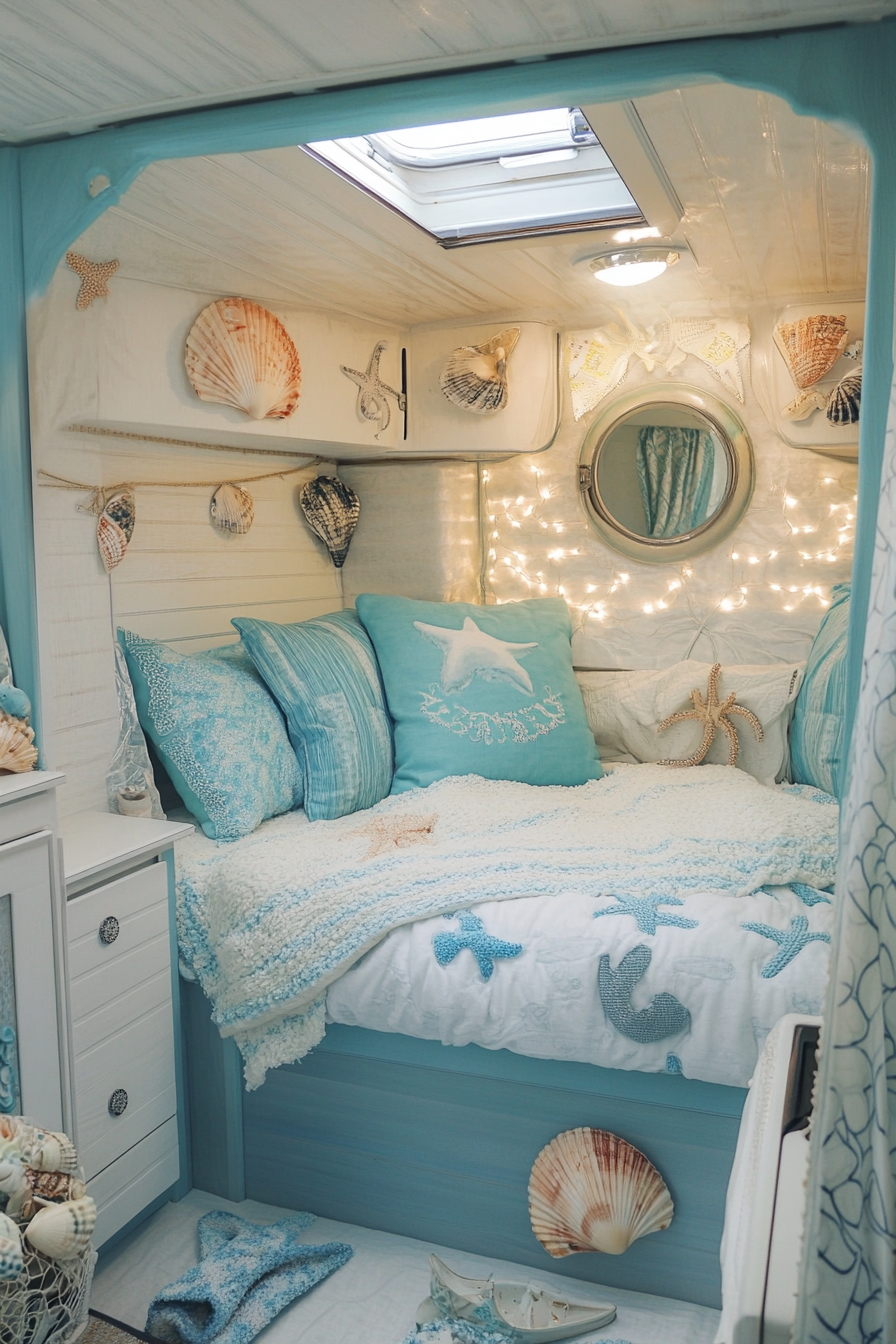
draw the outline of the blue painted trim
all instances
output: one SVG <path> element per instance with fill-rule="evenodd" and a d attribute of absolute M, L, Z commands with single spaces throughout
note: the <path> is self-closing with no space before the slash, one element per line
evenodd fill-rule
<path fill-rule="evenodd" d="M 3 483 L 3 503 L 0 515 L 0 619 L 7 637 L 16 683 L 28 694 L 32 705 L 32 720 L 39 750 L 42 744 L 38 663 L 27 360 L 20 177 L 20 150 L 0 147 L 0 479 Z"/>
<path fill-rule="evenodd" d="M 189 1136 L 189 1102 L 185 1079 L 184 1034 L 182 1019 L 178 962 L 179 956 L 176 915 L 175 857 L 173 847 L 164 851 L 161 857 L 168 870 L 169 929 L 171 953 L 171 969 L 177 1115 L 177 1123 L 180 1175 L 172 1190 L 171 1198 L 178 1201 L 192 1189 L 192 1166 Z"/>
<path fill-rule="evenodd" d="M 180 991 L 183 1009 L 193 1182 L 195 1187 L 235 1202 L 241 1202 L 246 1196 L 245 1182 L 242 1061 L 234 1039 L 222 1039 L 211 1019 L 211 1007 L 197 982 L 182 982 Z"/>

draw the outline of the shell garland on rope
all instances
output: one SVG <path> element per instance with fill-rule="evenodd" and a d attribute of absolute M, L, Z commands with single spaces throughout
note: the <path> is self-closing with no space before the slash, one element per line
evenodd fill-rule
<path fill-rule="evenodd" d="M 136 503 L 133 491 L 128 489 L 117 492 L 106 501 L 98 519 L 97 528 L 97 542 L 100 555 L 107 573 L 117 566 L 124 557 L 129 543 L 133 535 L 136 518 Z"/>
<path fill-rule="evenodd" d="M 250 493 L 236 484 L 227 482 L 223 484 L 216 490 L 211 502 L 210 511 L 213 523 L 219 530 L 234 534 L 246 534 L 250 530 L 254 517 L 254 502 Z"/>
<path fill-rule="evenodd" d="M 460 347 L 452 351 L 440 374 L 440 388 L 448 400 L 465 410 L 478 414 L 491 414 L 504 408 L 508 401 L 508 389 L 506 363 L 520 336 L 520 329 L 514 326 L 499 333 L 483 344 Z"/>
<path fill-rule="evenodd" d="M 190 381 L 200 399 L 234 407 L 256 420 L 289 418 L 297 407 L 301 387 L 301 365 L 295 345 L 281 322 L 261 305 L 239 297 L 231 297 L 211 303 L 197 317 L 186 340 L 185 365 Z"/>
<path fill-rule="evenodd" d="M 12 716 L 0 709 L 0 773 L 23 773 L 34 769 L 38 759 L 38 752 L 34 744 L 34 731 L 26 721 Z"/>
<path fill-rule="evenodd" d="M 67 1260 L 78 1256 L 88 1245 L 96 1223 L 96 1207 L 93 1199 L 86 1195 L 81 1198 L 40 1208 L 24 1229 L 24 1237 L 34 1249 L 54 1260 Z"/>
<path fill-rule="evenodd" d="M 320 476 L 304 485 L 300 495 L 300 505 L 311 529 L 324 541 L 336 568 L 343 567 L 360 514 L 360 501 L 356 492 L 336 477 Z"/>
<path fill-rule="evenodd" d="M 20 1232 L 16 1223 L 4 1213 L 0 1213 L 0 1282 L 16 1280 L 23 1271 L 24 1261 Z"/>
<path fill-rule="evenodd" d="M 600 1129 L 578 1128 L 561 1133 L 540 1152 L 533 1166 L 529 1183 L 529 1209 L 533 1232 L 551 1256 L 560 1257 L 579 1252 L 596 1251 L 620 1255 L 637 1239 L 670 1226 L 675 1206 L 659 1172 L 640 1151 L 619 1137 Z"/>
<path fill-rule="evenodd" d="M 843 354 L 848 342 L 848 333 L 845 316 L 816 314 L 788 323 L 779 323 L 774 330 L 774 341 L 786 364 L 796 386 L 800 390 L 810 387 L 824 377 Z"/>
<path fill-rule="evenodd" d="M 833 424 L 842 425 L 857 423 L 860 417 L 862 382 L 862 372 L 860 370 L 846 375 L 832 392 L 828 401 L 826 414 L 829 422 Z"/>

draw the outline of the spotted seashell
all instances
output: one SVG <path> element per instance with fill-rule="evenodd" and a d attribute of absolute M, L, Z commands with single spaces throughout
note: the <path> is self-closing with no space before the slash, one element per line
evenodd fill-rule
<path fill-rule="evenodd" d="M 244 534 L 249 531 L 254 519 L 254 503 L 250 493 L 236 484 L 226 483 L 218 487 L 212 499 L 210 510 L 214 526 L 223 531 L 236 534 Z"/>
<path fill-rule="evenodd" d="M 23 1230 L 25 1238 L 34 1249 L 52 1259 L 61 1260 L 72 1259 L 86 1249 L 96 1223 L 96 1207 L 92 1197 L 84 1195 L 79 1199 L 40 1208 Z"/>
<path fill-rule="evenodd" d="M 301 370 L 298 353 L 284 326 L 272 313 L 257 303 L 238 297 L 231 297 L 214 302 L 200 312 L 186 340 L 185 366 L 192 385 L 201 399 L 231 406 L 258 420 L 266 418 L 287 419 L 295 410 L 300 396 Z"/>
<path fill-rule="evenodd" d="M 452 352 L 441 371 L 440 384 L 443 393 L 448 400 L 466 410 L 479 414 L 488 414 L 504 409 L 508 400 L 506 363 L 519 338 L 520 328 L 507 328 L 482 345 L 460 347 Z"/>
<path fill-rule="evenodd" d="M 640 1151 L 622 1139 L 604 1130 L 580 1128 L 562 1132 L 537 1155 L 529 1181 L 529 1210 L 534 1233 L 551 1256 L 560 1257 L 579 1252 L 596 1251 L 620 1255 L 637 1239 L 670 1226 L 674 1210 L 671 1196 L 659 1172 Z"/>
<path fill-rule="evenodd" d="M 0 1212 L 0 1282 L 14 1280 L 22 1273 L 24 1266 L 23 1250 L 20 1231 L 13 1219 Z"/>
<path fill-rule="evenodd" d="M 34 769 L 38 759 L 38 751 L 34 744 L 34 731 L 25 720 L 13 717 L 0 710 L 0 772 L 21 773 Z"/>
<path fill-rule="evenodd" d="M 789 323 L 779 323 L 774 329 L 774 340 L 798 389 L 808 388 L 826 375 L 844 352 L 849 338 L 845 316 L 817 314 Z"/>
<path fill-rule="evenodd" d="M 356 492 L 336 477 L 320 476 L 305 485 L 300 494 L 301 507 L 310 527 L 325 543 L 336 568 L 341 568 L 344 564 L 360 513 L 360 501 Z"/>
<path fill-rule="evenodd" d="M 61 1172 L 42 1172 L 26 1167 L 26 1174 L 29 1190 L 19 1216 L 24 1220 L 29 1220 L 36 1214 L 40 1207 L 50 1203 L 61 1203 L 81 1199 L 86 1193 L 86 1184 L 77 1177 L 69 1173 Z"/>
<path fill-rule="evenodd" d="M 78 1166 L 77 1151 L 71 1139 L 62 1132 L 43 1131 L 39 1129 L 34 1131 L 34 1137 L 22 1146 L 23 1155 L 28 1166 L 39 1172 L 75 1173 Z"/>
<path fill-rule="evenodd" d="M 106 503 L 99 518 L 97 526 L 97 544 L 106 572 L 111 572 L 122 560 L 133 534 L 136 517 L 136 506 L 134 494 L 129 490 L 124 490 L 113 496 Z"/>
<path fill-rule="evenodd" d="M 857 423 L 860 416 L 862 381 L 862 370 L 846 375 L 830 395 L 827 410 L 827 419 L 833 424 L 843 425 Z"/>

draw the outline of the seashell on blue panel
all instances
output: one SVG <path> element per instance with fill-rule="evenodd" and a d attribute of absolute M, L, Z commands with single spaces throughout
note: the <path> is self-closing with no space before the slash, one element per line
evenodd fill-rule
<path fill-rule="evenodd" d="M 338 478 L 326 476 L 320 476 L 305 485 L 300 494 L 300 504 L 310 527 L 324 542 L 336 568 L 341 568 L 344 564 L 360 513 L 360 501 L 356 492 Z"/>
<path fill-rule="evenodd" d="M 845 425 L 858 422 L 860 415 L 862 380 L 861 370 L 845 376 L 831 394 L 826 414 L 829 421 L 833 424 Z"/>

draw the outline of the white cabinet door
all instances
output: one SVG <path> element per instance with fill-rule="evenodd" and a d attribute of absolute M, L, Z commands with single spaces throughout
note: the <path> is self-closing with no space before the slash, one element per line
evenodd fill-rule
<path fill-rule="evenodd" d="M 7 997 L 15 1004 L 15 1051 L 17 1058 L 19 1110 L 43 1127 L 63 1130 L 62 1087 L 57 1006 L 57 978 L 54 945 L 54 908 L 51 877 L 51 831 L 45 830 L 0 846 L 0 907 L 11 930 L 12 954 L 12 985 L 7 984 Z"/>

